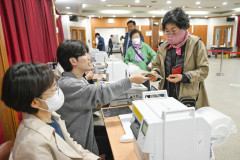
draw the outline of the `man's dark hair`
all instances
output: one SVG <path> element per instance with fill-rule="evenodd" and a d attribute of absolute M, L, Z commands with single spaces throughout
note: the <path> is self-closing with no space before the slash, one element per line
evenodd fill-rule
<path fill-rule="evenodd" d="M 177 7 L 172 10 L 167 12 L 164 16 L 162 23 L 163 30 L 167 29 L 165 28 L 167 23 L 172 23 L 179 27 L 180 29 L 184 29 L 185 30 L 189 28 L 189 19 L 187 14 L 185 14 L 185 13 L 181 8 Z"/>
<path fill-rule="evenodd" d="M 112 37 L 114 35 L 109 36 Z"/>
<path fill-rule="evenodd" d="M 131 23 L 135 26 L 136 26 L 136 22 L 132 20 L 130 20 L 127 22 L 127 26 L 130 22 Z"/>
<path fill-rule="evenodd" d="M 70 58 L 74 58 L 78 59 L 79 56 L 83 56 L 84 54 L 88 52 L 88 48 L 82 41 L 78 40 L 66 40 L 62 41 L 57 50 L 57 57 L 58 61 L 65 71 L 69 72 L 72 71 L 73 68 L 69 60 Z"/>
<path fill-rule="evenodd" d="M 29 63 L 21 63 L 13 65 L 9 68 L 4 76 L 2 86 L 2 96 L 1 98 L 4 103 L 9 107 L 17 111 L 28 112 L 26 113 L 34 114 L 38 112 L 38 109 L 31 107 L 31 104 L 35 97 L 36 98 L 41 98 L 41 95 L 48 89 L 53 85 L 55 76 L 51 69 L 47 65 L 38 63 L 31 64 Z"/>
<path fill-rule="evenodd" d="M 95 37 L 97 36 L 101 36 L 100 35 L 99 33 L 95 33 Z"/>
<path fill-rule="evenodd" d="M 140 39 L 142 35 L 140 31 L 136 29 L 133 29 L 130 33 L 130 37 L 132 40 L 132 36 L 136 33 L 138 33 L 140 37 Z"/>

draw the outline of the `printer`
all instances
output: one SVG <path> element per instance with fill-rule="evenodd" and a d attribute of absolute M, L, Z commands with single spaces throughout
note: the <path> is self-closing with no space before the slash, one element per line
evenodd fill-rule
<path fill-rule="evenodd" d="M 99 74 L 105 71 L 105 70 L 107 66 L 105 62 L 91 62 L 93 63 L 94 71 L 95 74 Z"/>
<path fill-rule="evenodd" d="M 126 91 L 118 97 L 110 102 L 110 106 L 125 105 L 133 104 L 132 103 L 132 101 L 137 100 L 138 100 L 142 99 L 142 93 L 147 91 L 148 89 L 144 85 L 140 84 L 138 84 L 132 83 L 132 85 L 130 89 Z"/>
<path fill-rule="evenodd" d="M 119 60 L 115 60 L 117 61 L 110 61 L 105 63 L 107 63 L 106 74 L 106 78 L 108 82 L 107 81 L 106 85 L 113 82 L 120 80 L 124 78 L 129 77 L 128 66 L 123 62 Z M 115 99 L 110 102 L 110 106 L 114 106 L 128 104 L 132 104 L 132 101 L 142 99 L 142 94 L 145 90 L 146 92 L 148 88 L 141 84 L 135 84 L 133 83 L 131 88 L 119 96 Z"/>
<path fill-rule="evenodd" d="M 214 122 L 213 118 L 207 119 L 206 116 L 211 117 L 215 117 L 216 111 L 212 111 L 209 115 L 209 111 L 202 111 L 198 114 L 193 107 L 187 107 L 175 99 L 167 96 L 167 92 L 164 90 L 157 91 L 143 92 L 142 100 L 137 100 L 132 102 L 132 111 L 133 116 L 130 127 L 134 136 L 134 148 L 140 160 L 212 160 L 213 155 L 212 154 L 212 132 L 213 128 L 210 122 Z M 156 98 L 144 98 L 149 95 L 163 95 Z M 214 127 L 219 128 L 216 122 Z M 211 107 L 203 107 L 208 110 Z M 223 127 L 225 133 L 227 127 Z M 222 119 L 221 123 L 225 121 Z M 220 136 L 215 136 L 215 138 Z"/>

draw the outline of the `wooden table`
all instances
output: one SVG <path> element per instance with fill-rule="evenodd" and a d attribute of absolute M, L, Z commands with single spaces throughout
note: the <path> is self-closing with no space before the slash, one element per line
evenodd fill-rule
<path fill-rule="evenodd" d="M 134 149 L 134 145 L 133 142 L 121 143 L 120 140 L 121 136 L 125 134 L 125 133 L 120 120 L 118 116 L 106 118 L 103 115 L 103 118 L 107 132 L 111 147 L 114 158 L 114 160 L 138 160 L 138 158 Z"/>

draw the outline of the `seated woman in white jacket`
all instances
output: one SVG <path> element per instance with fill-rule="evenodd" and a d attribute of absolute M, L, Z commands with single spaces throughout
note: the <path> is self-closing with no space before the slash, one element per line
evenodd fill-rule
<path fill-rule="evenodd" d="M 71 138 L 66 128 L 65 123 L 55 111 L 59 109 L 64 104 L 64 97 L 63 93 L 56 83 L 54 75 L 50 68 L 44 64 L 33 64 L 19 63 L 9 68 L 4 77 L 2 89 L 2 100 L 7 106 L 17 111 L 23 111 L 23 119 L 18 129 L 13 149 L 9 159 L 18 160 L 72 160 L 70 159 L 79 160 L 96 160 L 100 158 L 89 151 L 84 149 Z"/>

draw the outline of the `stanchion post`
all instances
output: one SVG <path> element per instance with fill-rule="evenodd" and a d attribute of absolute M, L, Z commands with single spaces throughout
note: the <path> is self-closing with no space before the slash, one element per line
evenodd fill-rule
<path fill-rule="evenodd" d="M 221 56 L 220 69 L 220 73 L 216 73 L 216 76 L 224 76 L 224 73 L 222 73 L 222 69 L 223 55 L 223 49 L 221 52 Z"/>

